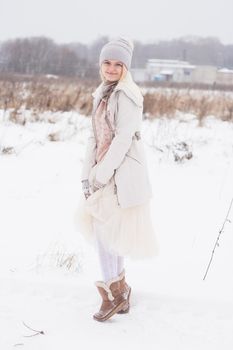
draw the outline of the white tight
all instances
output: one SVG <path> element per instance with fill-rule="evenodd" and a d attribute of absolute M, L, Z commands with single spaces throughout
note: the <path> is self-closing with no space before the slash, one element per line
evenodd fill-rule
<path fill-rule="evenodd" d="M 117 277 L 122 271 L 124 267 L 124 257 L 118 255 L 114 253 L 109 251 L 104 245 L 102 241 L 98 238 L 98 226 L 96 223 L 93 225 L 94 231 L 95 229 L 96 246 L 99 258 L 103 281 L 106 282 L 113 278 Z"/>

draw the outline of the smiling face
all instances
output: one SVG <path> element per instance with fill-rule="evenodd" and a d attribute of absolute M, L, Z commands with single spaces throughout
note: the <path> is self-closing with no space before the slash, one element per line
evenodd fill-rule
<path fill-rule="evenodd" d="M 123 64 L 121 61 L 113 60 L 104 60 L 102 64 L 101 65 L 101 71 L 104 77 L 107 81 L 112 81 L 110 82 L 118 81 L 121 77 L 123 70 Z"/>

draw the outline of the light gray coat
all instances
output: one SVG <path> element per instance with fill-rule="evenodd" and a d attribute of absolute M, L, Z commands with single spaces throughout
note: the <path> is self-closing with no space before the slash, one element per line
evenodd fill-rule
<path fill-rule="evenodd" d="M 118 202 L 121 207 L 125 208 L 145 203 L 148 199 L 152 197 L 152 190 L 148 175 L 147 162 L 142 139 L 137 137 L 141 130 L 143 106 L 143 97 L 138 87 L 133 81 L 129 70 L 125 79 L 119 82 L 109 98 L 107 106 L 107 119 L 110 115 L 114 116 L 115 124 L 115 134 L 109 148 L 104 157 L 96 167 L 95 180 L 103 184 L 107 184 L 110 179 L 114 177 L 117 193 Z M 88 179 L 92 168 L 96 163 L 95 159 L 96 145 L 95 129 L 94 124 L 88 142 L 81 178 L 83 180 Z M 93 112 L 94 114 L 100 100 L 100 96 L 101 84 L 92 95 L 94 97 L 93 106 Z"/>

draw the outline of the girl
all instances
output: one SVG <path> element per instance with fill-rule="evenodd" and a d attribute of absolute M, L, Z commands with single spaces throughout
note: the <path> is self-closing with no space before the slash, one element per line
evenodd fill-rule
<path fill-rule="evenodd" d="M 92 130 L 88 142 L 81 178 L 84 195 L 81 201 L 81 206 L 77 212 L 79 229 L 88 239 L 94 243 L 98 253 L 103 280 L 94 282 L 102 298 L 100 310 L 93 316 L 96 321 L 105 321 L 116 313 L 125 313 L 129 311 L 131 289 L 125 280 L 124 256 L 135 258 L 151 257 L 157 253 L 157 244 L 151 219 L 150 210 L 150 200 L 152 196 L 151 186 L 149 180 L 145 155 L 140 133 L 143 109 L 143 97 L 138 86 L 134 82 L 129 71 L 133 50 L 133 43 L 123 38 L 119 38 L 110 41 L 102 47 L 99 58 L 100 74 L 102 81 L 93 94 Z"/>

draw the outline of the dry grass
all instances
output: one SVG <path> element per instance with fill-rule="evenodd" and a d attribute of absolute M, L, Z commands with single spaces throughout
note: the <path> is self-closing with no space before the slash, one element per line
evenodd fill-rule
<path fill-rule="evenodd" d="M 75 110 L 84 115 L 90 115 L 92 108 L 92 99 L 91 94 L 99 82 L 93 81 L 84 81 L 73 78 L 52 78 L 42 77 L 0 76 L 0 109 L 11 109 L 10 120 L 23 125 L 25 121 L 19 110 L 23 108 L 30 110 L 34 117 L 34 121 L 40 121 L 39 114 L 48 111 L 54 112 Z M 144 112 L 149 118 L 153 118 L 165 116 L 170 117 L 174 117 L 177 111 L 195 114 L 199 120 L 201 126 L 204 118 L 209 115 L 214 115 L 224 120 L 233 121 L 233 95 L 223 91 L 219 91 L 199 90 L 198 92 L 189 88 L 184 89 L 161 87 L 150 92 L 150 88 L 144 95 Z"/>
<path fill-rule="evenodd" d="M 215 93 L 210 93 L 206 94 L 202 93 L 197 94 L 193 94 L 189 91 L 182 91 L 177 90 L 170 92 L 166 90 L 161 90 L 156 92 L 150 93 L 146 93 L 144 97 L 144 112 L 151 118 L 166 116 L 167 117 L 174 117 L 177 111 L 185 113 L 191 113 L 197 116 L 197 117 L 201 126 L 204 118 L 208 116 L 213 115 L 225 121 L 233 121 L 233 96 L 223 92 Z"/>
<path fill-rule="evenodd" d="M 83 255 L 82 251 L 76 249 L 76 251 L 68 251 L 64 244 L 57 242 L 51 242 L 45 252 L 37 255 L 37 258 L 35 262 L 32 267 L 32 269 L 36 269 L 38 271 L 42 269 L 60 269 L 65 272 L 74 273 L 79 273 L 83 268 Z"/>
<path fill-rule="evenodd" d="M 92 106 L 91 95 L 96 85 L 96 81 L 84 81 L 74 78 L 49 78 L 42 76 L 42 77 L 0 76 L 0 108 L 4 110 L 9 109 L 15 110 L 12 116 L 12 121 L 16 116 L 18 110 L 22 108 L 29 109 L 32 111 L 39 112 L 52 111 L 50 112 L 76 110 L 81 113 L 87 115 L 91 113 Z"/>

